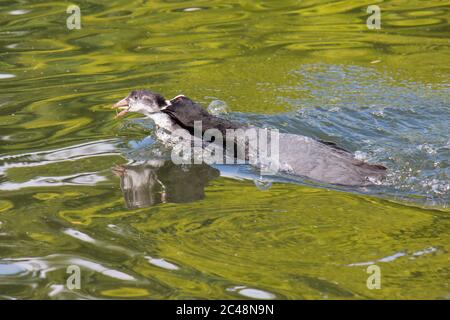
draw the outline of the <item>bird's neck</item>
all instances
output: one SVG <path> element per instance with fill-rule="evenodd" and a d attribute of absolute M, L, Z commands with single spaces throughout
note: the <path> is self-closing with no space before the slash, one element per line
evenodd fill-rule
<path fill-rule="evenodd" d="M 155 123 L 158 127 L 162 128 L 171 132 L 175 131 L 178 127 L 175 123 L 170 117 L 170 116 L 164 113 L 160 112 L 156 113 L 148 114 L 147 117 L 151 118 Z"/>

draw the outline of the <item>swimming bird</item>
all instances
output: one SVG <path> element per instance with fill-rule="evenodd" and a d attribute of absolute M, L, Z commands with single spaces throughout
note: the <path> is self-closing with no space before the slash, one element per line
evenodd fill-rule
<path fill-rule="evenodd" d="M 380 182 L 386 174 L 387 168 L 378 164 L 370 164 L 355 158 L 353 154 L 331 142 L 327 142 L 300 135 L 279 133 L 279 156 L 278 163 L 280 172 L 284 174 L 306 178 L 318 182 L 346 186 L 367 186 Z M 202 135 L 209 129 L 218 129 L 226 139 L 227 130 L 234 130 L 249 127 L 243 124 L 234 122 L 212 115 L 201 106 L 183 94 L 167 101 L 161 94 L 146 90 L 134 90 L 126 97 L 112 107 L 121 110 L 116 117 L 121 117 L 130 112 L 143 114 L 154 121 L 157 126 L 169 132 L 177 130 L 186 130 L 189 134 L 194 135 L 194 126 L 196 121 L 202 121 Z"/>

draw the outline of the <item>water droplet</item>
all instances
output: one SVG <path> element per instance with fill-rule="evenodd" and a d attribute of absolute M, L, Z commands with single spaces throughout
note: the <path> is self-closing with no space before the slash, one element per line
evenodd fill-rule
<path fill-rule="evenodd" d="M 219 100 L 214 100 L 209 104 L 208 108 L 207 108 L 210 113 L 214 115 L 226 114 L 229 112 L 229 108 L 226 102 Z"/>
<path fill-rule="evenodd" d="M 362 161 L 367 160 L 367 153 L 360 151 L 356 151 L 354 155 L 355 159 Z"/>

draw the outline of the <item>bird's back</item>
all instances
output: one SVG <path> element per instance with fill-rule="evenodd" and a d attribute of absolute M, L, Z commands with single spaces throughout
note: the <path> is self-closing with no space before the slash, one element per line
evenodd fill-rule
<path fill-rule="evenodd" d="M 355 159 L 353 154 L 339 147 L 335 144 L 316 140 L 305 136 L 280 133 L 279 138 L 279 155 L 280 171 L 298 176 L 306 177 L 321 182 L 340 185 L 353 186 L 361 186 L 373 184 L 374 182 L 382 179 L 386 173 L 386 168 L 380 165 L 372 165 L 359 160 Z M 196 121 L 201 121 L 202 127 L 202 134 L 209 129 L 218 129 L 226 140 L 226 130 L 245 128 L 242 124 L 235 123 L 209 114 L 205 109 L 188 98 L 183 96 L 180 96 L 171 101 L 171 105 L 162 111 L 167 114 L 179 125 L 194 135 L 194 126 Z"/>
<path fill-rule="evenodd" d="M 196 121 L 201 121 L 202 130 L 202 134 L 209 129 L 217 129 L 225 136 L 227 129 L 237 129 L 243 126 L 242 125 L 234 123 L 225 119 L 217 117 L 208 113 L 203 107 L 197 104 L 187 97 L 181 96 L 171 101 L 171 105 L 166 108 L 162 111 L 170 116 L 178 124 L 192 134 L 194 134 L 194 126 Z"/>

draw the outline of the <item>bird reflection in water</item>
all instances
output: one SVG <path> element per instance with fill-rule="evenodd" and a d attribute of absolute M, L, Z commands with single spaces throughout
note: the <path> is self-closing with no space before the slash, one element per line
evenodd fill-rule
<path fill-rule="evenodd" d="M 112 169 L 115 175 L 120 178 L 120 187 L 123 193 L 127 208 L 134 209 L 149 207 L 162 203 L 188 203 L 204 199 L 205 195 L 204 189 L 210 181 L 220 177 L 220 171 L 205 164 L 197 165 L 175 165 L 172 161 L 160 160 L 152 160 L 140 165 L 125 165 L 117 166 Z"/>

